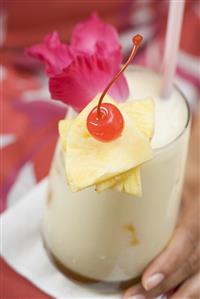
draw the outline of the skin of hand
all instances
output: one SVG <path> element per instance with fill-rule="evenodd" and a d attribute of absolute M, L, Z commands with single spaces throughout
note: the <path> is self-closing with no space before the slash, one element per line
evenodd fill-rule
<path fill-rule="evenodd" d="M 152 299 L 164 294 L 171 299 L 200 299 L 200 165 L 199 161 L 200 155 L 200 109 L 199 109 L 193 122 L 189 153 L 189 157 L 186 172 L 186 178 L 184 187 L 183 196 L 179 217 L 175 231 L 168 245 L 148 266 L 144 272 L 142 278 L 141 283 L 130 288 L 125 293 L 123 299 Z"/>

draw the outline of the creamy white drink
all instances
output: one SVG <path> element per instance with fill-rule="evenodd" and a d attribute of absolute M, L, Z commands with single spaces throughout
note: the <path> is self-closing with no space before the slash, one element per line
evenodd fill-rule
<path fill-rule="evenodd" d="M 171 236 L 175 226 L 179 209 L 189 134 L 189 113 L 187 105 L 181 93 L 175 87 L 169 100 L 162 100 L 158 98 L 161 82 L 161 78 L 151 71 L 141 68 L 130 68 L 126 73 L 130 91 L 129 100 L 140 99 L 151 96 L 155 101 L 155 132 L 151 142 L 155 157 L 141 166 L 142 190 L 144 195 L 140 198 L 109 190 L 98 193 L 91 188 L 75 193 L 71 192 L 67 184 L 66 174 L 64 168 L 64 161 L 60 144 L 57 147 L 49 178 L 49 194 L 44 215 L 43 231 L 46 246 L 53 256 L 65 267 L 79 276 L 99 281 L 116 282 L 128 281 L 139 276 L 150 261 L 165 247 Z"/>

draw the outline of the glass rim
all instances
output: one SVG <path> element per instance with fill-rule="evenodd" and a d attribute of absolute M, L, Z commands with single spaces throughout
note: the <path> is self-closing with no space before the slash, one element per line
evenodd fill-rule
<path fill-rule="evenodd" d="M 173 84 L 173 88 L 178 91 L 179 94 L 181 95 L 184 102 L 186 106 L 187 112 L 187 117 L 186 122 L 183 128 L 179 134 L 173 139 L 169 142 L 164 145 L 157 147 L 153 148 L 153 151 L 156 153 L 161 151 L 171 146 L 174 142 L 178 141 L 185 132 L 187 129 L 190 123 L 191 115 L 191 111 L 188 100 L 182 91 L 177 85 L 178 84 Z M 163 76 L 159 73 L 147 67 L 139 65 L 131 65 L 127 71 L 128 73 L 129 69 L 131 71 L 138 70 L 147 71 L 153 73 L 159 77 L 161 77 Z M 164 98 L 163 100 L 165 100 Z M 166 100 L 167 102 L 167 99 Z"/>

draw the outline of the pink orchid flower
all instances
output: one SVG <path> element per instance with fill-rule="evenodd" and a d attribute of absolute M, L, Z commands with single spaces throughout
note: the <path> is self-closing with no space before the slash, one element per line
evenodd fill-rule
<path fill-rule="evenodd" d="M 36 58 L 44 62 L 46 69 L 45 67 L 46 72 L 49 77 L 53 76 L 62 72 L 63 68 L 67 67 L 73 60 L 73 55 L 68 45 L 64 44 L 62 44 L 56 31 L 45 36 L 44 40 L 42 44 L 38 44 L 26 49 L 27 54 Z"/>
<path fill-rule="evenodd" d="M 122 62 L 122 53 L 117 32 L 114 27 L 103 22 L 96 14 L 92 14 L 89 19 L 77 25 L 72 33 L 71 43 L 69 45 L 61 43 L 58 34 L 54 32 L 46 36 L 42 44 L 38 44 L 26 50 L 28 54 L 43 61 L 46 67 L 46 72 L 49 77 L 49 87 L 52 99 L 60 100 L 74 108 L 78 112 L 82 110 L 97 94 L 103 90 L 119 69 Z M 109 94 L 117 101 L 124 101 L 128 96 L 128 86 L 125 77 L 122 75 L 110 90 Z"/>

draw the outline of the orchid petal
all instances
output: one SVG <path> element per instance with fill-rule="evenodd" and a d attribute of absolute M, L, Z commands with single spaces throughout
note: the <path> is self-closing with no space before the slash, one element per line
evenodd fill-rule
<path fill-rule="evenodd" d="M 52 98 L 57 100 L 61 100 L 67 104 L 73 107 L 76 111 L 80 111 L 100 92 L 102 92 L 107 85 L 114 76 L 116 72 L 113 68 L 113 64 L 108 64 L 107 59 L 99 58 L 98 55 L 86 55 L 84 56 L 79 56 L 60 74 L 50 78 L 49 85 L 50 90 Z M 117 101 L 122 101 L 126 99 L 128 95 L 128 87 L 127 83 L 125 79 L 122 75 L 113 86 L 110 90 L 109 94 Z"/>
<path fill-rule="evenodd" d="M 68 45 L 61 43 L 57 32 L 53 32 L 53 33 L 48 34 L 44 39 L 43 43 L 39 44 L 38 44 L 27 49 L 26 52 L 30 55 L 40 60 L 45 63 L 46 67 L 46 72 L 48 76 L 53 76 L 62 72 L 62 70 L 68 66 L 72 61 L 73 59 L 73 55 L 72 51 Z"/>
<path fill-rule="evenodd" d="M 106 57 L 114 51 L 118 50 L 120 60 L 116 62 L 120 64 L 122 60 L 121 45 L 120 47 L 119 41 L 118 34 L 116 30 L 113 26 L 109 25 L 99 18 L 94 12 L 89 19 L 83 22 L 78 24 L 74 29 L 72 33 L 71 46 L 77 50 L 83 51 L 88 54 L 98 53 L 98 46 L 100 43 L 104 51 L 104 57 Z"/>

